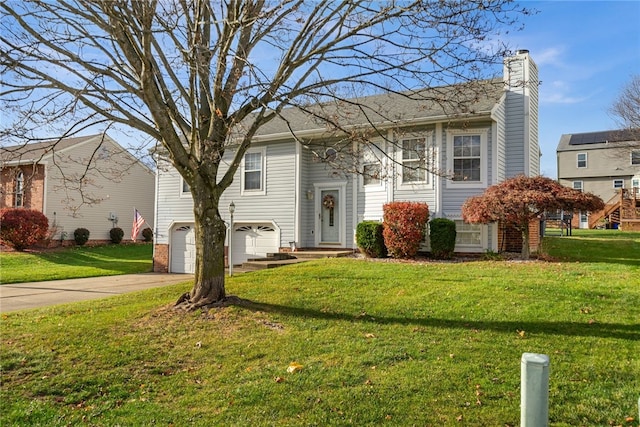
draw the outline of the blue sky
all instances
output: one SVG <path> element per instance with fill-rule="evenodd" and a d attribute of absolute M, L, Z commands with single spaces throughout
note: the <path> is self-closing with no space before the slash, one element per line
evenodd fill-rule
<path fill-rule="evenodd" d="M 619 126 L 608 110 L 632 75 L 640 73 L 640 0 L 626 1 L 525 1 L 521 5 L 540 11 L 535 16 L 523 18 L 524 30 L 510 35 L 508 41 L 515 49 L 527 49 L 538 66 L 540 75 L 539 140 L 543 156 L 541 160 L 541 173 L 552 178 L 557 178 L 555 150 L 562 134 L 615 129 Z"/>

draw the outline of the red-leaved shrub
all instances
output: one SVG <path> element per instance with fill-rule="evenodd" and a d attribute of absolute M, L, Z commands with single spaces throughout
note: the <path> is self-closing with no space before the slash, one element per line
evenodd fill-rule
<path fill-rule="evenodd" d="M 26 248 L 33 245 L 46 238 L 48 230 L 48 220 L 46 216 L 39 211 L 21 208 L 5 208 L 0 211 L 0 239 L 3 243 L 8 245 L 19 251 L 23 251 Z"/>
<path fill-rule="evenodd" d="M 424 239 L 426 226 L 429 216 L 429 209 L 427 203 L 413 202 L 393 202 L 383 205 L 383 224 L 384 228 L 383 233 L 385 244 L 390 255 L 395 258 L 413 258 L 417 253 L 421 243 Z"/>

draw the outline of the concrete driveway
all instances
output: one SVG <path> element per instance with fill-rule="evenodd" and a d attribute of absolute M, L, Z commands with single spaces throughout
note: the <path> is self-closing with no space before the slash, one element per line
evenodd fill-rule
<path fill-rule="evenodd" d="M 170 285 L 193 280 L 193 275 L 182 274 L 149 273 L 62 280 L 0 285 L 0 312 L 4 313 L 12 311 L 42 307 L 85 300 L 98 299 L 145 289 Z"/>

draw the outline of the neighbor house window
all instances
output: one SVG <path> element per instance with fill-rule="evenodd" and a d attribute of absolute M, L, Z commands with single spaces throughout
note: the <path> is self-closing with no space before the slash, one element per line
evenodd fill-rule
<path fill-rule="evenodd" d="M 469 246 L 477 247 L 482 245 L 482 226 L 479 224 L 472 224 L 466 223 L 461 220 L 455 220 L 456 228 L 456 246 L 464 246 L 471 247 Z"/>
<path fill-rule="evenodd" d="M 242 194 L 264 194 L 265 190 L 265 149 L 252 150 L 246 153 L 243 159 L 241 178 L 242 176 Z"/>
<path fill-rule="evenodd" d="M 583 190 L 583 181 L 573 181 L 573 189 L 577 190 L 582 192 Z"/>
<path fill-rule="evenodd" d="M 634 165 L 640 165 L 640 150 L 632 150 L 631 153 L 631 164 Z"/>
<path fill-rule="evenodd" d="M 587 166 L 587 154 L 585 153 L 578 153 L 577 156 L 577 167 L 580 168 L 586 168 Z"/>
<path fill-rule="evenodd" d="M 620 189 L 624 188 L 624 180 L 622 179 L 614 179 L 613 182 L 613 188 L 616 189 Z"/>
<path fill-rule="evenodd" d="M 16 175 L 15 182 L 15 188 L 14 195 L 15 193 L 14 204 L 15 207 L 24 207 L 24 175 L 22 171 L 18 171 Z"/>
<path fill-rule="evenodd" d="M 488 161 L 486 156 L 487 148 L 487 131 L 475 130 L 468 130 L 466 131 L 449 131 L 447 139 L 447 168 L 451 176 L 451 180 L 446 184 L 449 186 L 455 186 L 475 188 L 481 188 L 485 186 L 487 182 L 487 177 Z"/>

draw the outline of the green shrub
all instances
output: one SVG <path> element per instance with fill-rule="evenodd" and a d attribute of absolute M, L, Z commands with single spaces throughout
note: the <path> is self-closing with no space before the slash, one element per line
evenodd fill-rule
<path fill-rule="evenodd" d="M 43 213 L 35 210 L 20 208 L 8 208 L 0 210 L 0 241 L 12 247 L 17 251 L 21 251 L 41 241 L 46 238 L 48 231 L 48 219 Z"/>
<path fill-rule="evenodd" d="M 142 230 L 142 235 L 144 242 L 151 242 L 153 239 L 153 232 L 151 228 L 148 227 Z"/>
<path fill-rule="evenodd" d="M 444 218 L 435 218 L 430 223 L 430 237 L 431 253 L 435 258 L 444 259 L 450 259 L 454 253 L 456 238 L 456 226 L 454 221 Z"/>
<path fill-rule="evenodd" d="M 77 228 L 74 232 L 74 239 L 77 245 L 81 246 L 85 244 L 88 240 L 89 238 L 90 232 L 88 229 L 84 228 Z"/>
<path fill-rule="evenodd" d="M 110 236 L 111 242 L 115 244 L 119 244 L 122 240 L 124 235 L 124 231 L 120 228 L 119 227 L 115 227 L 110 230 Z"/>
<path fill-rule="evenodd" d="M 429 216 L 429 209 L 427 203 L 413 202 L 393 202 L 383 205 L 384 219 L 383 225 L 384 227 L 383 234 L 385 244 L 390 255 L 395 258 L 412 258 L 416 255 L 425 236 L 425 229 Z"/>
<path fill-rule="evenodd" d="M 382 258 L 387 256 L 387 249 L 384 243 L 383 230 L 383 225 L 376 221 L 363 221 L 357 225 L 356 234 L 356 242 L 360 251 L 369 257 L 376 258 Z"/>

